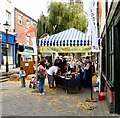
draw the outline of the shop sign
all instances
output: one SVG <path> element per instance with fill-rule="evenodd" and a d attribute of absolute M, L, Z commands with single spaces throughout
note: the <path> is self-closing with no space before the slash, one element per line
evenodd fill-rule
<path fill-rule="evenodd" d="M 34 50 L 24 49 L 24 52 L 30 53 L 34 53 Z"/>
<path fill-rule="evenodd" d="M 58 47 L 54 46 L 41 46 L 40 48 L 40 52 L 47 52 L 52 53 L 53 52 L 66 53 L 71 53 L 76 52 L 74 53 L 85 52 L 91 52 L 91 46 L 65 46 L 67 47 L 63 46 L 56 46 Z"/>
<path fill-rule="evenodd" d="M 25 66 L 29 66 L 29 63 L 25 63 Z"/>

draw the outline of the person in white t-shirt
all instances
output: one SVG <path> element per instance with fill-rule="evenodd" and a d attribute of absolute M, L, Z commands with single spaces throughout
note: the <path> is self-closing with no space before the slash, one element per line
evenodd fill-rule
<path fill-rule="evenodd" d="M 47 72 L 48 79 L 49 87 L 50 88 L 54 88 L 54 76 L 53 75 L 57 73 L 59 68 L 56 63 L 55 65 L 50 67 Z"/>

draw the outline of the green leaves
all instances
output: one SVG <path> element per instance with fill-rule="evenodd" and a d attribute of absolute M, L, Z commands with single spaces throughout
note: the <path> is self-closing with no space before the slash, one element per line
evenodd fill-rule
<path fill-rule="evenodd" d="M 87 15 L 83 10 L 82 4 L 78 3 L 73 4 L 58 2 L 51 2 L 48 7 L 48 14 L 49 14 L 46 18 L 45 15 L 43 20 L 43 15 L 41 15 L 41 16 L 38 23 L 38 35 L 42 35 L 42 33 L 46 33 L 53 34 L 58 33 L 67 29 L 75 27 L 73 28 L 75 28 L 85 33 L 87 30 L 88 23 L 88 19 Z"/>

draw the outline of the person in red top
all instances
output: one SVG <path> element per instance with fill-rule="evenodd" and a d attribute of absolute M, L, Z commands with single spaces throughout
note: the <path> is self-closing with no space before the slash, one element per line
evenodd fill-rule
<path fill-rule="evenodd" d="M 43 74 L 43 76 L 38 76 L 38 79 L 39 83 L 38 87 L 40 94 L 40 95 L 44 95 L 44 83 L 46 76 L 46 72 L 45 65 L 44 61 L 40 61 L 40 64 L 38 66 L 38 72 L 39 70 L 38 74 L 39 72 Z"/>

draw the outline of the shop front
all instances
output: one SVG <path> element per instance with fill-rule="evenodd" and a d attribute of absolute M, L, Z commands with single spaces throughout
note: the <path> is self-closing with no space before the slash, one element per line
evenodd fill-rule
<path fill-rule="evenodd" d="M 119 34 L 120 28 L 120 2 L 113 2 L 113 3 L 110 10 L 109 14 L 106 21 L 106 31 L 103 32 L 104 35 L 102 37 L 102 48 L 103 46 L 102 53 L 102 81 L 106 82 L 105 83 L 105 86 L 102 86 L 106 88 L 102 90 L 106 91 L 107 99 L 109 110 L 110 113 L 114 113 L 115 112 L 119 114 L 120 114 L 120 74 L 119 70 L 120 62 L 119 64 L 120 55 L 120 51 L 119 53 L 120 47 L 120 32 Z"/>
<path fill-rule="evenodd" d="M 15 60 L 16 56 L 15 58 L 15 46 L 16 42 L 15 37 L 14 35 L 8 34 L 8 42 L 6 42 L 6 34 L 2 32 L 0 34 L 1 41 L 0 42 L 0 62 L 1 68 L 4 68 L 6 64 L 6 57 L 7 55 L 8 57 L 8 61 L 9 67 L 12 66 L 10 67 L 14 67 L 16 63 Z M 6 49 L 8 52 L 8 53 L 6 56 Z"/>
<path fill-rule="evenodd" d="M 34 66 L 37 56 L 37 52 L 36 54 L 33 47 L 25 46 L 24 45 L 24 49 L 23 52 L 18 51 L 18 59 L 19 67 L 23 67 L 26 72 L 27 76 L 29 74 L 33 74 L 34 72 Z"/>

